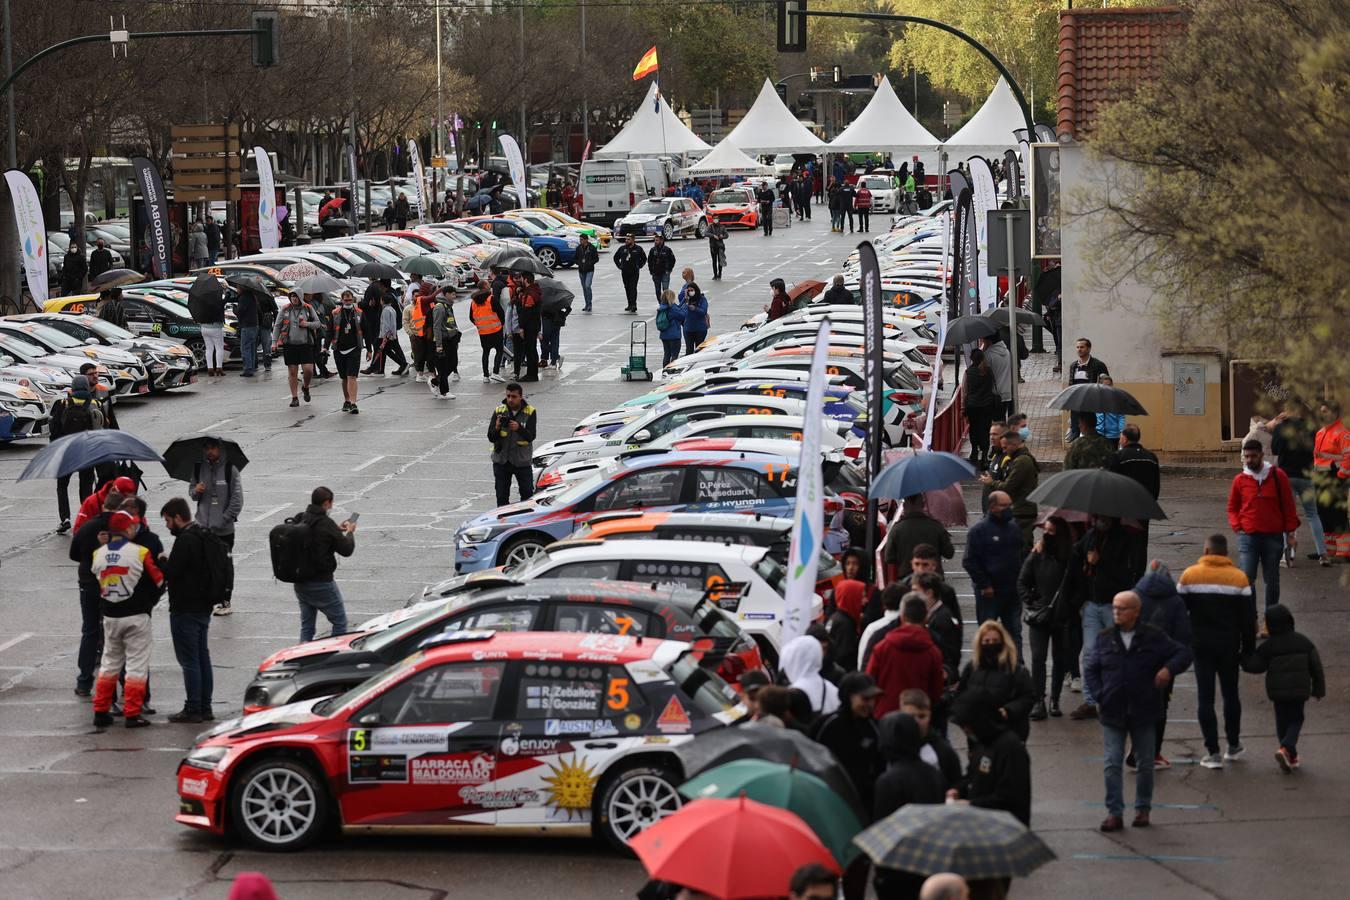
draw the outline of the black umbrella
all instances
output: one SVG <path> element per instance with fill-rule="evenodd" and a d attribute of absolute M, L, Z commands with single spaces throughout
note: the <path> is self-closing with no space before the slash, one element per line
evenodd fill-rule
<path fill-rule="evenodd" d="M 225 291 L 220 281 L 216 276 L 204 273 L 198 276 L 190 286 L 188 292 L 188 307 L 193 319 L 198 322 L 222 321 Z"/>
<path fill-rule="evenodd" d="M 504 267 L 515 260 L 524 258 L 529 259 L 536 258 L 532 250 L 526 247 L 516 244 L 495 249 L 484 261 L 490 267 Z"/>
<path fill-rule="evenodd" d="M 405 273 L 440 278 L 444 278 L 448 274 L 442 264 L 429 256 L 421 255 L 413 255 L 398 261 L 397 268 Z"/>
<path fill-rule="evenodd" d="M 92 290 L 101 291 L 108 290 L 113 288 L 144 281 L 146 277 L 144 274 L 125 268 L 115 268 L 102 273 L 90 282 Z"/>
<path fill-rule="evenodd" d="M 1165 519 L 1166 515 L 1156 501 L 1144 487 L 1131 478 L 1101 469 L 1081 469 L 1058 473 L 1046 480 L 1029 495 L 1028 499 L 1040 505 L 1066 509 L 1100 516 L 1141 519 Z"/>
<path fill-rule="evenodd" d="M 1083 384 L 1072 386 L 1061 391 L 1048 405 L 1052 409 L 1080 412 L 1120 413 L 1128 415 L 1147 416 L 1147 412 L 1137 400 L 1125 390 L 1104 384 Z"/>
<path fill-rule="evenodd" d="M 574 294 L 565 286 L 554 278 L 540 282 L 542 299 L 540 313 L 553 313 L 565 308 L 570 310 L 574 299 Z"/>
<path fill-rule="evenodd" d="M 1042 273 L 1038 276 L 1034 292 L 1034 296 L 1039 299 L 1041 308 L 1045 309 L 1054 295 L 1061 292 L 1062 278 L 1062 267 L 1057 266 Z"/>
<path fill-rule="evenodd" d="M 397 280 L 403 278 L 403 273 L 388 264 L 376 261 L 358 263 L 348 270 L 347 275 L 372 279 L 382 279 Z"/>
<path fill-rule="evenodd" d="M 830 750 L 797 731 L 753 723 L 708 732 L 674 749 L 681 761 L 686 779 L 724 763 L 742 759 L 759 759 L 787 764 L 822 779 L 857 812 L 864 813 L 851 779 Z M 863 820 L 870 819 L 870 815 L 862 815 Z"/>
<path fill-rule="evenodd" d="M 130 433 L 114 429 L 97 429 L 77 432 L 59 438 L 40 450 L 29 462 L 17 480 L 21 481 L 37 478 L 58 478 L 102 463 L 133 460 L 164 462 L 153 448 Z"/>
<path fill-rule="evenodd" d="M 1007 330 L 1009 312 L 1006 304 L 988 309 L 981 316 L 993 320 L 1000 329 Z M 1031 311 L 1018 307 L 1014 313 L 1017 326 L 1042 324 L 1041 319 Z"/>
<path fill-rule="evenodd" d="M 239 290 L 270 297 L 272 292 L 261 279 L 253 275 L 238 274 L 225 276 L 227 283 Z"/>
<path fill-rule="evenodd" d="M 205 447 L 207 443 L 215 443 L 221 446 L 223 460 L 237 469 L 242 470 L 250 461 L 236 442 L 214 435 L 205 434 L 176 439 L 166 450 L 163 455 L 165 467 L 171 477 L 178 480 L 191 482 L 198 476 L 199 468 L 204 461 Z"/>
<path fill-rule="evenodd" d="M 509 271 L 518 272 L 528 272 L 547 277 L 552 277 L 552 271 L 541 262 L 536 259 L 528 257 L 521 257 L 508 263 L 506 267 Z"/>
<path fill-rule="evenodd" d="M 967 315 L 958 317 L 949 321 L 944 347 L 963 346 L 984 337 L 991 337 L 998 334 L 998 328 L 992 321 L 982 316 Z"/>
<path fill-rule="evenodd" d="M 492 201 L 491 195 L 487 193 L 480 193 L 467 200 L 463 206 L 467 209 L 478 209 L 489 205 Z"/>
<path fill-rule="evenodd" d="M 342 218 L 328 218 L 323 224 L 323 228 L 342 229 L 351 229 L 355 226 L 348 219 Z"/>

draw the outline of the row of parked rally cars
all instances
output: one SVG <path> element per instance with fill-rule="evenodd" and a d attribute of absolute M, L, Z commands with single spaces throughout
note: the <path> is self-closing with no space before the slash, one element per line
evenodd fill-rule
<path fill-rule="evenodd" d="M 175 389 L 193 383 L 205 359 L 204 340 L 188 308 L 188 291 L 198 271 L 191 276 L 127 285 L 122 290 L 119 318 L 125 328 L 97 317 L 101 300 L 95 293 L 49 299 L 42 312 L 0 318 L 0 443 L 46 435 L 51 404 L 68 391 L 73 376 L 90 363 L 96 364 L 96 388 L 115 401 Z M 550 266 L 560 264 L 562 248 L 575 246 L 583 232 L 604 248 L 610 243 L 610 230 L 577 221 L 558 211 L 525 209 L 494 219 L 440 223 L 398 231 L 369 233 L 269 251 L 219 263 L 203 270 L 220 278 L 226 293 L 225 351 L 232 360 L 241 357 L 233 306 L 238 295 L 233 282 L 243 276 L 258 280 L 275 295 L 283 295 L 302 276 L 319 272 L 331 275 L 361 296 L 370 280 L 349 274 L 360 263 L 377 262 L 400 268 L 413 258 L 429 258 L 440 267 L 441 279 L 462 288 L 476 284 L 487 273 L 489 256 L 506 247 L 519 251 L 525 248 Z M 337 303 L 336 295 L 325 298 L 325 303 Z"/>
<path fill-rule="evenodd" d="M 733 726 L 746 715 L 735 684 L 747 669 L 778 670 L 792 513 L 795 501 L 810 350 L 800 339 L 827 313 L 837 329 L 830 353 L 823 459 L 827 522 L 839 511 L 863 506 L 857 450 L 870 427 L 860 395 L 862 368 L 858 308 L 812 306 L 773 323 L 754 322 L 702 350 L 705 361 L 724 349 L 718 365 L 670 371 L 659 389 L 577 423 L 574 436 L 536 448 L 534 497 L 470 518 L 456 532 L 452 578 L 419 591 L 403 607 L 357 625 L 352 632 L 287 648 L 264 660 L 245 692 L 243 714 L 203 733 L 178 769 L 179 822 L 275 851 L 301 848 L 335 827 L 350 831 L 410 828 L 469 832 L 501 827 L 539 832 L 592 834 L 621 850 L 633 835 L 681 806 L 681 746 L 712 729 Z M 899 443 L 911 428 L 932 378 L 932 334 L 920 311 L 887 310 L 887 442 Z M 821 616 L 840 569 L 835 557 L 821 550 L 814 607 Z"/>

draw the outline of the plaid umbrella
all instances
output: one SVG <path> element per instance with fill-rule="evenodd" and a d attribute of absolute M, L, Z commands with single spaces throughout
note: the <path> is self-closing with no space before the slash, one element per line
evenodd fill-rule
<path fill-rule="evenodd" d="M 1055 855 L 1035 834 L 1008 812 L 956 804 L 933 805 L 909 804 L 857 835 L 853 840 L 878 866 L 926 875 L 942 872 L 953 872 L 969 879 L 1025 877 L 1038 867 L 1054 859 Z"/>

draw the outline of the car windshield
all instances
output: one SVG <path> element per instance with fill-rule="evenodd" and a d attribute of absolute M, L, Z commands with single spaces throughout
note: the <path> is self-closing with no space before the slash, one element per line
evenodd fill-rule
<path fill-rule="evenodd" d="M 454 606 L 451 602 L 435 605 L 385 630 L 356 639 L 350 646 L 357 650 L 379 654 L 385 649 L 395 645 L 408 636 L 448 615 Z"/>
<path fill-rule="evenodd" d="M 530 236 L 539 236 L 545 234 L 544 230 L 540 228 L 536 225 L 529 221 L 521 219 L 510 219 L 523 231 Z"/>
<path fill-rule="evenodd" d="M 62 232 L 48 232 L 47 237 L 48 243 L 63 254 L 67 252 L 70 244 L 70 240 L 69 236 Z"/>
<path fill-rule="evenodd" d="M 644 200 L 633 208 L 630 212 L 637 215 L 665 215 L 669 210 L 669 204 L 658 200 Z"/>
<path fill-rule="evenodd" d="M 83 342 L 67 334 L 52 327 L 32 322 L 23 324 L 19 329 L 35 340 L 58 349 L 74 348 L 83 346 Z"/>
<path fill-rule="evenodd" d="M 746 204 L 748 200 L 744 191 L 731 189 L 717 190 L 712 194 L 708 201 L 711 204 Z"/>
<path fill-rule="evenodd" d="M 409 670 L 415 667 L 422 658 L 423 654 L 418 652 L 345 692 L 323 701 L 313 707 L 311 711 L 317 715 L 326 716 L 332 712 L 349 706 L 359 707 L 375 696 L 387 686 L 401 680 Z"/>
<path fill-rule="evenodd" d="M 433 232 L 447 244 L 454 247 L 463 247 L 470 246 L 475 242 L 457 230 L 451 229 L 437 229 Z"/>
<path fill-rule="evenodd" d="M 886 190 L 892 188 L 892 183 L 889 178 L 874 176 L 868 176 L 860 179 L 860 185 L 864 186 L 870 190 L 877 189 Z"/>
<path fill-rule="evenodd" d="M 44 355 L 46 351 L 42 348 L 27 341 L 18 339 L 8 334 L 0 334 L 0 351 L 16 357 L 21 361 L 28 361 Z"/>
<path fill-rule="evenodd" d="M 739 696 L 735 690 L 715 673 L 700 666 L 698 657 L 692 652 L 684 652 L 666 668 L 667 673 L 680 689 L 694 704 L 699 711 L 709 716 L 730 710 L 739 702 Z"/>
<path fill-rule="evenodd" d="M 600 485 L 608 476 L 606 472 L 597 472 L 597 473 L 579 480 L 576 484 L 556 494 L 551 494 L 536 498 L 538 503 L 542 506 L 567 507 L 586 496 Z"/>
<path fill-rule="evenodd" d="M 775 165 L 789 165 L 793 163 L 794 159 L 792 155 L 783 153 L 785 154 L 779 154 L 775 156 L 773 161 Z"/>
<path fill-rule="evenodd" d="M 777 594 L 783 594 L 786 571 L 784 567 L 766 555 L 755 564 L 754 569 Z"/>
<path fill-rule="evenodd" d="M 545 232 L 562 231 L 566 230 L 564 225 L 551 217 L 543 215 L 533 215 L 523 214 L 518 216 L 513 217 L 527 222 L 536 226 Z"/>

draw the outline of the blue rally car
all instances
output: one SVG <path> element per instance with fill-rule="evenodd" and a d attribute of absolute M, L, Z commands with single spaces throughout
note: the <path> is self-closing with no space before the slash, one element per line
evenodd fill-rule
<path fill-rule="evenodd" d="M 576 234 L 557 232 L 547 232 L 530 222 L 522 219 L 503 217 L 467 218 L 468 223 L 499 238 L 527 242 L 541 263 L 550 269 L 574 264 L 580 240 Z"/>
<path fill-rule="evenodd" d="M 790 515 L 795 502 L 797 460 L 777 455 L 712 451 L 660 452 L 651 456 L 616 460 L 608 467 L 568 489 L 486 512 L 462 524 L 455 537 L 455 573 L 462 574 L 497 566 L 514 566 L 541 552 L 545 546 L 570 535 L 577 526 L 596 515 L 621 510 L 697 512 L 741 512 L 777 516 Z"/>

